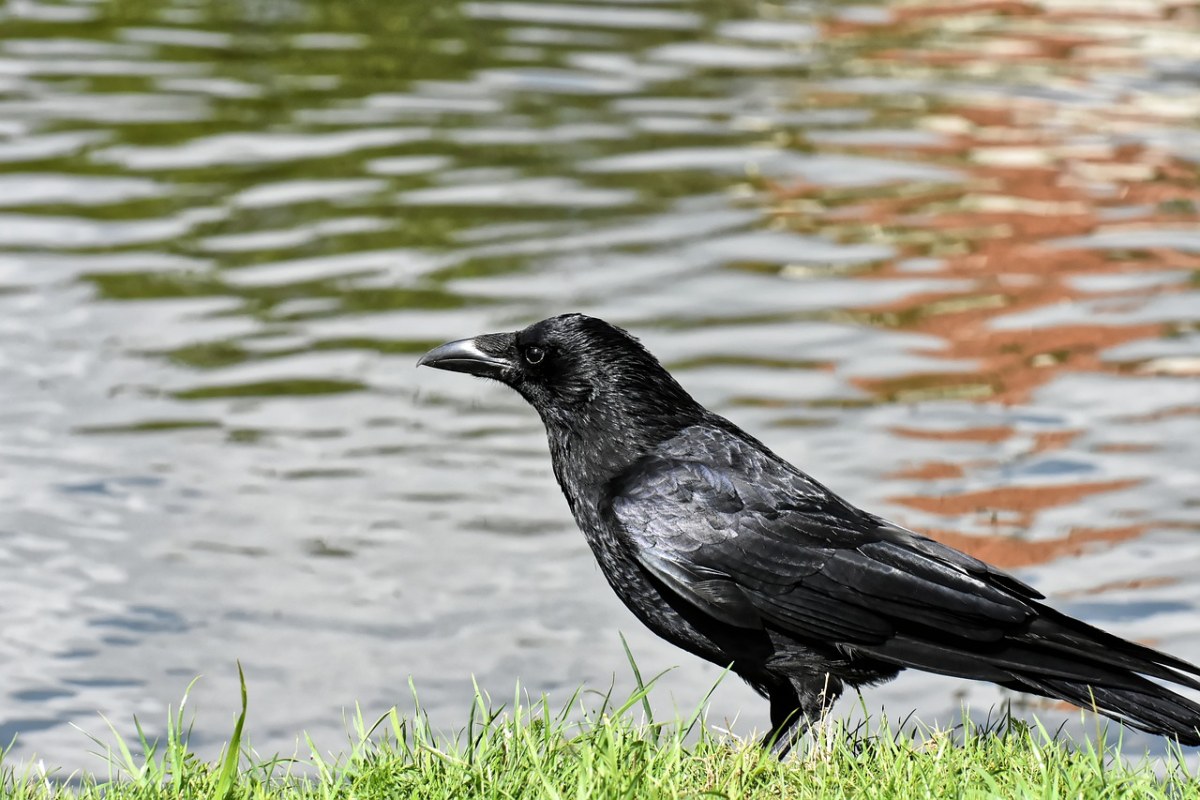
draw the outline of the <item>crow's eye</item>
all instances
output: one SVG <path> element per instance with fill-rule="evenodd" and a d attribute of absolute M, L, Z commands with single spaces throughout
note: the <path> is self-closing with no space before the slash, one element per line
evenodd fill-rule
<path fill-rule="evenodd" d="M 536 346 L 530 346 L 524 350 L 524 357 L 527 363 L 534 365 L 538 364 L 543 361 L 545 354 L 544 349 Z"/>

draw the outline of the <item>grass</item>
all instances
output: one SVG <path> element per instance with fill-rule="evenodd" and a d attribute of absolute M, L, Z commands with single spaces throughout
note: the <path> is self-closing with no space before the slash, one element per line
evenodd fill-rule
<path fill-rule="evenodd" d="M 849 729 L 836 722 L 824 726 L 800 752 L 781 764 L 752 744 L 712 733 L 702 715 L 708 697 L 691 716 L 656 722 L 648 696 L 655 681 L 644 682 L 634 666 L 638 690 L 618 704 L 609 692 L 588 709 L 580 691 L 555 712 L 547 699 L 531 700 L 518 690 L 511 704 L 496 709 L 478 689 L 465 729 L 455 738 L 438 737 L 420 710 L 407 719 L 393 709 L 371 725 L 357 712 L 347 755 L 323 756 L 311 742 L 308 757 L 262 759 L 241 741 L 248 697 L 242 680 L 242 707 L 228 744 L 215 763 L 204 762 L 189 749 L 183 701 L 169 716 L 165 740 L 152 742 L 138 725 L 138 742 L 126 742 L 113 730 L 114 745 L 97 740 L 110 764 L 108 776 L 44 775 L 31 765 L 18 772 L 0 759 L 0 797 L 8 800 L 178 798 L 234 799 L 337 798 L 372 800 L 396 798 L 551 798 L 555 800 L 674 798 L 768 798 L 774 799 L 885 798 L 1200 798 L 1200 780 L 1189 772 L 1178 749 L 1168 764 L 1129 764 L 1118 756 L 1119 744 L 1085 742 L 1079 745 L 1008 718 L 987 729 L 969 728 L 949 732 L 920 728 Z"/>

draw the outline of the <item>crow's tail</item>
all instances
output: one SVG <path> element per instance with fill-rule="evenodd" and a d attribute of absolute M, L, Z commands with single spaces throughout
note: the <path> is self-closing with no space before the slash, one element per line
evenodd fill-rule
<path fill-rule="evenodd" d="M 1016 680 L 1007 685 L 1070 702 L 1081 707 L 1092 709 L 1140 730 L 1173 737 L 1186 746 L 1200 746 L 1200 705 L 1148 679 L 1156 679 L 1200 690 L 1200 668 L 1151 648 L 1125 640 L 1044 606 L 1040 615 L 1020 640 L 1028 660 L 1018 669 L 1008 668 Z M 1076 663 L 1075 670 L 1057 669 L 1064 657 Z"/>
<path fill-rule="evenodd" d="M 1177 738 L 1181 744 L 1200 747 L 1200 705 L 1155 682 L 1160 681 L 1200 690 L 1200 668 L 1172 656 L 1120 638 L 1039 604 L 1036 615 L 1024 630 L 990 642 L 980 642 L 942 635 L 936 638 L 897 634 L 881 646 L 857 648 L 891 663 L 961 677 L 991 681 L 1007 687 L 1063 700 L 1093 710 L 1141 730 Z"/>
<path fill-rule="evenodd" d="M 1200 706 L 1180 695 L 1145 679 L 1137 680 L 1143 685 L 1138 688 L 1118 688 L 1088 685 L 1073 681 L 1023 674 L 1011 686 L 1035 693 L 1064 700 L 1084 708 L 1092 709 L 1132 727 L 1154 734 L 1169 736 L 1188 746 L 1200 746 Z"/>

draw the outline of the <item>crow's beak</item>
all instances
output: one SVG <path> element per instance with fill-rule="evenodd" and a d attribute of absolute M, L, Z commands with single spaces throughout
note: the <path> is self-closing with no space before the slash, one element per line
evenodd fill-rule
<path fill-rule="evenodd" d="M 505 371 L 515 365 L 509 354 L 514 350 L 515 338 L 514 334 L 488 334 L 469 339 L 458 340 L 443 344 L 429 351 L 418 360 L 417 366 L 428 366 L 449 371 L 461 372 L 481 377 L 500 379 Z"/>

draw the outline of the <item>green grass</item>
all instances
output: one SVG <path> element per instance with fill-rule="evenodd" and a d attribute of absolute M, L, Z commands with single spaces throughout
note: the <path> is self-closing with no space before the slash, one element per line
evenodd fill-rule
<path fill-rule="evenodd" d="M 364 800 L 391 798 L 553 798 L 561 800 L 671 798 L 984 798 L 1200 798 L 1200 781 L 1186 769 L 1180 751 L 1167 764 L 1129 764 L 1118 756 L 1118 745 L 1070 742 L 1008 719 L 991 728 L 943 732 L 920 728 L 867 733 L 865 726 L 850 730 L 835 722 L 825 727 L 794 756 L 781 764 L 755 746 L 712 733 L 699 711 L 666 723 L 654 721 L 648 692 L 635 668 L 639 689 L 620 704 L 605 694 L 589 705 L 580 691 L 556 712 L 546 698 L 531 700 L 518 691 L 512 703 L 496 709 L 478 689 L 465 729 L 455 738 L 438 737 L 421 711 L 405 719 L 394 709 L 372 724 L 356 715 L 348 753 L 332 759 L 313 748 L 306 757 L 262 759 L 241 742 L 247 697 L 242 681 L 242 707 L 228 744 L 215 763 L 204 762 L 189 750 L 183 707 L 170 714 L 164 741 L 150 741 L 138 726 L 138 742 L 128 743 L 113 731 L 114 743 L 104 748 L 111 768 L 106 776 L 45 776 L 31 765 L 17 772 L 0 758 L 0 797 L 21 800 L 52 798 L 217 798 L 342 798 Z"/>

